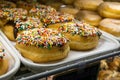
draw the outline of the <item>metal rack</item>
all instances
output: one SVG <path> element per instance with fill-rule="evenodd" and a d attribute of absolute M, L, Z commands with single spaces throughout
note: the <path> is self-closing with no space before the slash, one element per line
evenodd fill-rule
<path fill-rule="evenodd" d="M 94 62 L 99 62 L 100 60 L 115 56 L 120 54 L 120 49 L 117 49 L 113 51 L 109 51 L 98 55 L 91 56 L 84 58 L 81 59 L 73 62 L 69 64 L 62 66 L 49 70 L 37 73 L 35 73 L 28 71 L 28 73 L 23 74 L 16 77 L 16 80 L 37 80 L 41 78 L 45 78 L 44 77 L 52 75 L 58 73 L 72 69 L 77 68 L 83 68 L 87 65 Z M 19 74 L 19 71 L 18 72 Z"/>

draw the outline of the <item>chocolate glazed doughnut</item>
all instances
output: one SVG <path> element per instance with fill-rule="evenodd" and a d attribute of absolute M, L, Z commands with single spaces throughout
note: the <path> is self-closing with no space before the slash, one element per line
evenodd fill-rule
<path fill-rule="evenodd" d="M 1 18 L 3 18 L 7 21 L 4 25 L 4 26 L 1 27 L 2 30 L 9 39 L 13 41 L 15 40 L 14 36 L 15 35 L 11 33 L 14 33 L 15 23 L 16 20 L 22 19 L 26 18 L 27 12 L 26 10 L 19 8 L 2 8 L 1 11 L 2 11 Z"/>

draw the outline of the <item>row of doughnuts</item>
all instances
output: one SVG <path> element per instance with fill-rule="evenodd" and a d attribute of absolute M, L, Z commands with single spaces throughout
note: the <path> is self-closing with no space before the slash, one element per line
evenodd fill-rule
<path fill-rule="evenodd" d="M 101 29 L 102 30 L 107 32 L 113 35 L 119 37 L 120 35 L 119 35 L 120 33 L 119 24 L 120 20 L 119 22 L 120 16 L 119 14 L 120 10 L 120 3 L 118 2 L 109 2 L 101 0 L 89 0 L 89 2 L 86 0 L 74 0 L 76 1 L 71 0 L 67 1 L 68 0 L 63 0 L 63 1 L 65 5 L 61 5 L 61 7 L 59 4 L 60 8 L 58 10 L 63 13 L 68 13 L 74 15 L 76 19 L 81 20 L 79 21 L 84 21 Z M 54 2 L 53 2 L 54 5 L 56 3 Z M 116 26 L 114 27 L 111 26 Z M 112 0 L 108 0 L 110 1 Z M 50 2 L 52 3 L 52 1 Z"/>
<path fill-rule="evenodd" d="M 77 50 L 89 50 L 94 48 L 98 45 L 100 36 L 101 36 L 101 32 L 96 28 L 86 23 L 75 20 L 74 16 L 68 14 L 57 12 L 54 8 L 36 3 L 32 8 L 28 10 L 28 9 L 22 6 L 22 8 L 2 8 L 0 9 L 1 11 L 0 19 L 3 24 L 2 19 L 6 20 L 6 23 L 1 26 L 1 28 L 2 30 L 9 39 L 16 42 L 16 48 L 21 52 L 22 56 L 31 60 L 34 62 L 41 63 L 58 60 L 67 57 L 68 53 L 69 53 L 70 49 Z M 34 52 L 33 50 L 34 48 Z"/>

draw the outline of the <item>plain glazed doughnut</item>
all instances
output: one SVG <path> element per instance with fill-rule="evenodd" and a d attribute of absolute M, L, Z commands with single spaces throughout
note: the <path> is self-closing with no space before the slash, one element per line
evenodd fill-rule
<path fill-rule="evenodd" d="M 95 48 L 98 44 L 100 35 L 101 35 L 101 31 L 100 33 L 97 28 L 93 27 L 92 27 L 89 25 L 85 23 L 79 22 L 68 22 L 70 23 L 66 23 L 62 24 L 61 22 L 61 26 L 58 27 L 54 26 L 48 26 L 48 28 L 55 29 L 63 33 L 67 39 L 68 38 L 70 41 L 70 49 L 75 50 L 87 50 Z"/>
<path fill-rule="evenodd" d="M 100 22 L 99 27 L 100 29 L 109 33 L 115 36 L 120 37 L 120 20 L 115 19 L 111 19 L 107 18 L 105 19 L 104 19 Z"/>
<path fill-rule="evenodd" d="M 119 13 L 120 15 L 120 3 L 118 2 L 105 2 L 99 5 L 101 6 L 98 7 L 98 11 L 99 13 L 102 17 L 111 18 L 118 18 L 119 20 L 120 16 Z"/>
<path fill-rule="evenodd" d="M 16 47 L 21 53 L 24 57 L 29 59 L 33 61 L 34 62 L 40 63 L 41 61 L 41 63 L 53 61 L 59 60 L 64 58 L 67 57 L 67 56 L 69 52 L 69 46 L 68 41 L 62 34 L 57 31 L 50 29 L 41 28 L 39 29 L 34 29 L 27 31 L 25 31 L 17 36 L 16 41 L 17 39 Z"/>
<path fill-rule="evenodd" d="M 79 10 L 70 6 L 71 7 L 64 5 L 62 5 L 59 10 L 61 13 L 65 13 L 70 14 L 74 16 L 79 12 Z"/>
<path fill-rule="evenodd" d="M 73 4 L 75 0 L 61 0 L 66 4 Z"/>
<path fill-rule="evenodd" d="M 8 60 L 5 56 L 5 53 L 3 48 L 0 42 L 0 75 L 1 75 L 5 74 L 8 70 L 9 65 L 8 64 Z"/>
<path fill-rule="evenodd" d="M 86 0 L 76 0 L 74 3 L 75 7 L 79 9 L 91 10 L 96 11 L 98 7 L 103 1 L 104 0 L 88 0 L 90 1 Z"/>
<path fill-rule="evenodd" d="M 31 2 L 19 1 L 16 3 L 18 8 L 22 8 L 25 9 L 29 11 L 29 10 L 37 5 L 37 3 Z"/>
<path fill-rule="evenodd" d="M 85 21 L 83 22 L 89 23 L 89 24 L 97 27 L 99 24 L 102 18 L 101 19 L 101 15 L 100 17 L 96 12 L 92 11 L 85 10 L 81 10 L 76 16 L 76 20 L 77 19 L 81 21 Z"/>

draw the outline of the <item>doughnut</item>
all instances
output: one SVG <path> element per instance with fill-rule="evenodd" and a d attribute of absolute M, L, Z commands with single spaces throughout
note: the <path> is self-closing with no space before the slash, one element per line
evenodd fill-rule
<path fill-rule="evenodd" d="M 74 17 L 72 15 L 68 14 L 61 13 L 57 12 L 56 11 L 55 9 L 48 6 L 43 7 L 45 8 L 35 8 L 30 10 L 30 14 L 34 16 L 38 16 L 45 27 L 49 25 L 50 26 L 54 26 L 54 24 L 57 26 L 61 25 L 61 23 L 70 22 L 74 20 Z"/>
<path fill-rule="evenodd" d="M 100 4 L 98 8 L 98 10 L 99 14 L 103 17 L 110 18 L 115 18 L 120 19 L 120 14 L 119 16 L 120 12 L 120 3 L 118 2 L 105 2 L 101 4 Z"/>
<path fill-rule="evenodd" d="M 114 19 L 106 18 L 104 19 L 100 22 L 99 27 L 100 29 L 113 35 L 117 37 L 120 37 L 120 20 Z"/>
<path fill-rule="evenodd" d="M 28 10 L 28 11 L 36 5 L 36 3 L 32 2 L 19 1 L 16 3 L 18 8 L 22 8 Z"/>
<path fill-rule="evenodd" d="M 23 18 L 29 13 L 25 10 L 20 8 L 3 8 L 1 9 L 0 10 L 0 27 L 3 27 L 6 23 L 10 21 L 14 22 L 15 19 L 19 18 Z"/>
<path fill-rule="evenodd" d="M 116 71 L 106 70 L 102 70 L 99 72 L 98 79 L 99 80 L 120 80 L 120 73 Z"/>
<path fill-rule="evenodd" d="M 112 62 L 109 63 L 109 69 L 111 70 L 115 70 L 116 71 L 120 70 L 120 57 L 116 56 L 115 56 Z"/>
<path fill-rule="evenodd" d="M 81 21 L 85 21 L 83 22 L 89 23 L 89 24 L 97 27 L 99 24 L 102 18 L 101 19 L 101 15 L 100 17 L 96 12 L 93 11 L 84 10 L 80 11 L 76 16 L 76 20 L 77 19 Z"/>
<path fill-rule="evenodd" d="M 8 60 L 5 56 L 5 53 L 2 45 L 1 44 L 0 42 L 0 75 L 1 75 L 5 74 L 8 70 L 9 65 L 8 64 Z"/>
<path fill-rule="evenodd" d="M 55 30 L 44 28 L 40 28 L 38 29 L 36 28 L 31 30 L 25 31 L 24 31 L 20 34 L 18 35 L 16 39 L 17 41 L 15 47 L 21 52 L 22 56 L 33 61 L 34 62 L 38 63 L 42 63 L 54 61 L 62 59 L 66 57 L 67 57 L 70 47 L 69 49 L 69 44 L 68 39 L 65 38 L 62 34 Z"/>
<path fill-rule="evenodd" d="M 1 1 L 0 2 L 0 8 L 16 8 L 16 4 L 12 3 L 14 2 L 4 1 L 5 0 Z"/>
<path fill-rule="evenodd" d="M 104 0 L 88 0 L 90 1 L 86 0 L 77 0 L 74 2 L 74 6 L 79 9 L 91 10 L 96 11 L 98 7 L 103 1 Z"/>
<path fill-rule="evenodd" d="M 59 10 L 61 13 L 65 13 L 70 14 L 74 16 L 79 12 L 79 10 L 70 6 L 71 7 L 64 5 L 62 5 Z"/>
<path fill-rule="evenodd" d="M 9 40 L 14 41 L 15 41 L 16 36 L 17 38 L 17 33 L 19 33 L 25 30 L 36 28 L 41 28 L 39 27 L 43 26 L 39 19 L 38 18 L 30 17 L 25 17 L 27 18 L 23 20 L 17 19 L 14 24 L 9 24 L 9 23 L 5 25 L 2 29 L 2 30 L 6 36 L 7 36 Z"/>
<path fill-rule="evenodd" d="M 66 4 L 73 4 L 74 2 L 74 0 L 61 0 Z"/>
<path fill-rule="evenodd" d="M 100 34 L 101 36 L 101 33 L 97 28 L 93 27 L 88 24 L 82 22 L 78 22 L 76 21 L 74 22 L 64 23 L 63 25 L 61 22 L 61 26 L 57 27 L 59 26 L 56 27 L 56 25 L 52 26 L 48 26 L 48 28 L 54 29 L 59 31 L 65 35 L 65 37 L 69 39 L 70 41 L 69 45 L 70 43 L 70 49 L 75 50 L 89 50 L 94 48 L 98 45 Z"/>
<path fill-rule="evenodd" d="M 39 4 L 40 5 L 36 5 L 36 7 L 33 7 L 29 12 L 29 16 L 36 16 L 40 18 L 44 16 L 49 13 L 50 14 L 56 13 L 57 11 L 53 8 L 52 7 Z"/>
<path fill-rule="evenodd" d="M 49 0 L 46 4 L 47 5 L 52 7 L 56 9 L 57 11 L 59 9 L 62 4 L 63 6 L 63 3 L 62 2 L 54 1 Z"/>
<path fill-rule="evenodd" d="M 53 25 L 60 26 L 61 24 L 62 23 L 71 22 L 75 19 L 74 18 L 73 16 L 69 14 L 59 13 L 50 14 L 48 13 L 45 17 L 41 17 L 41 22 L 46 26 L 55 26 Z"/>

